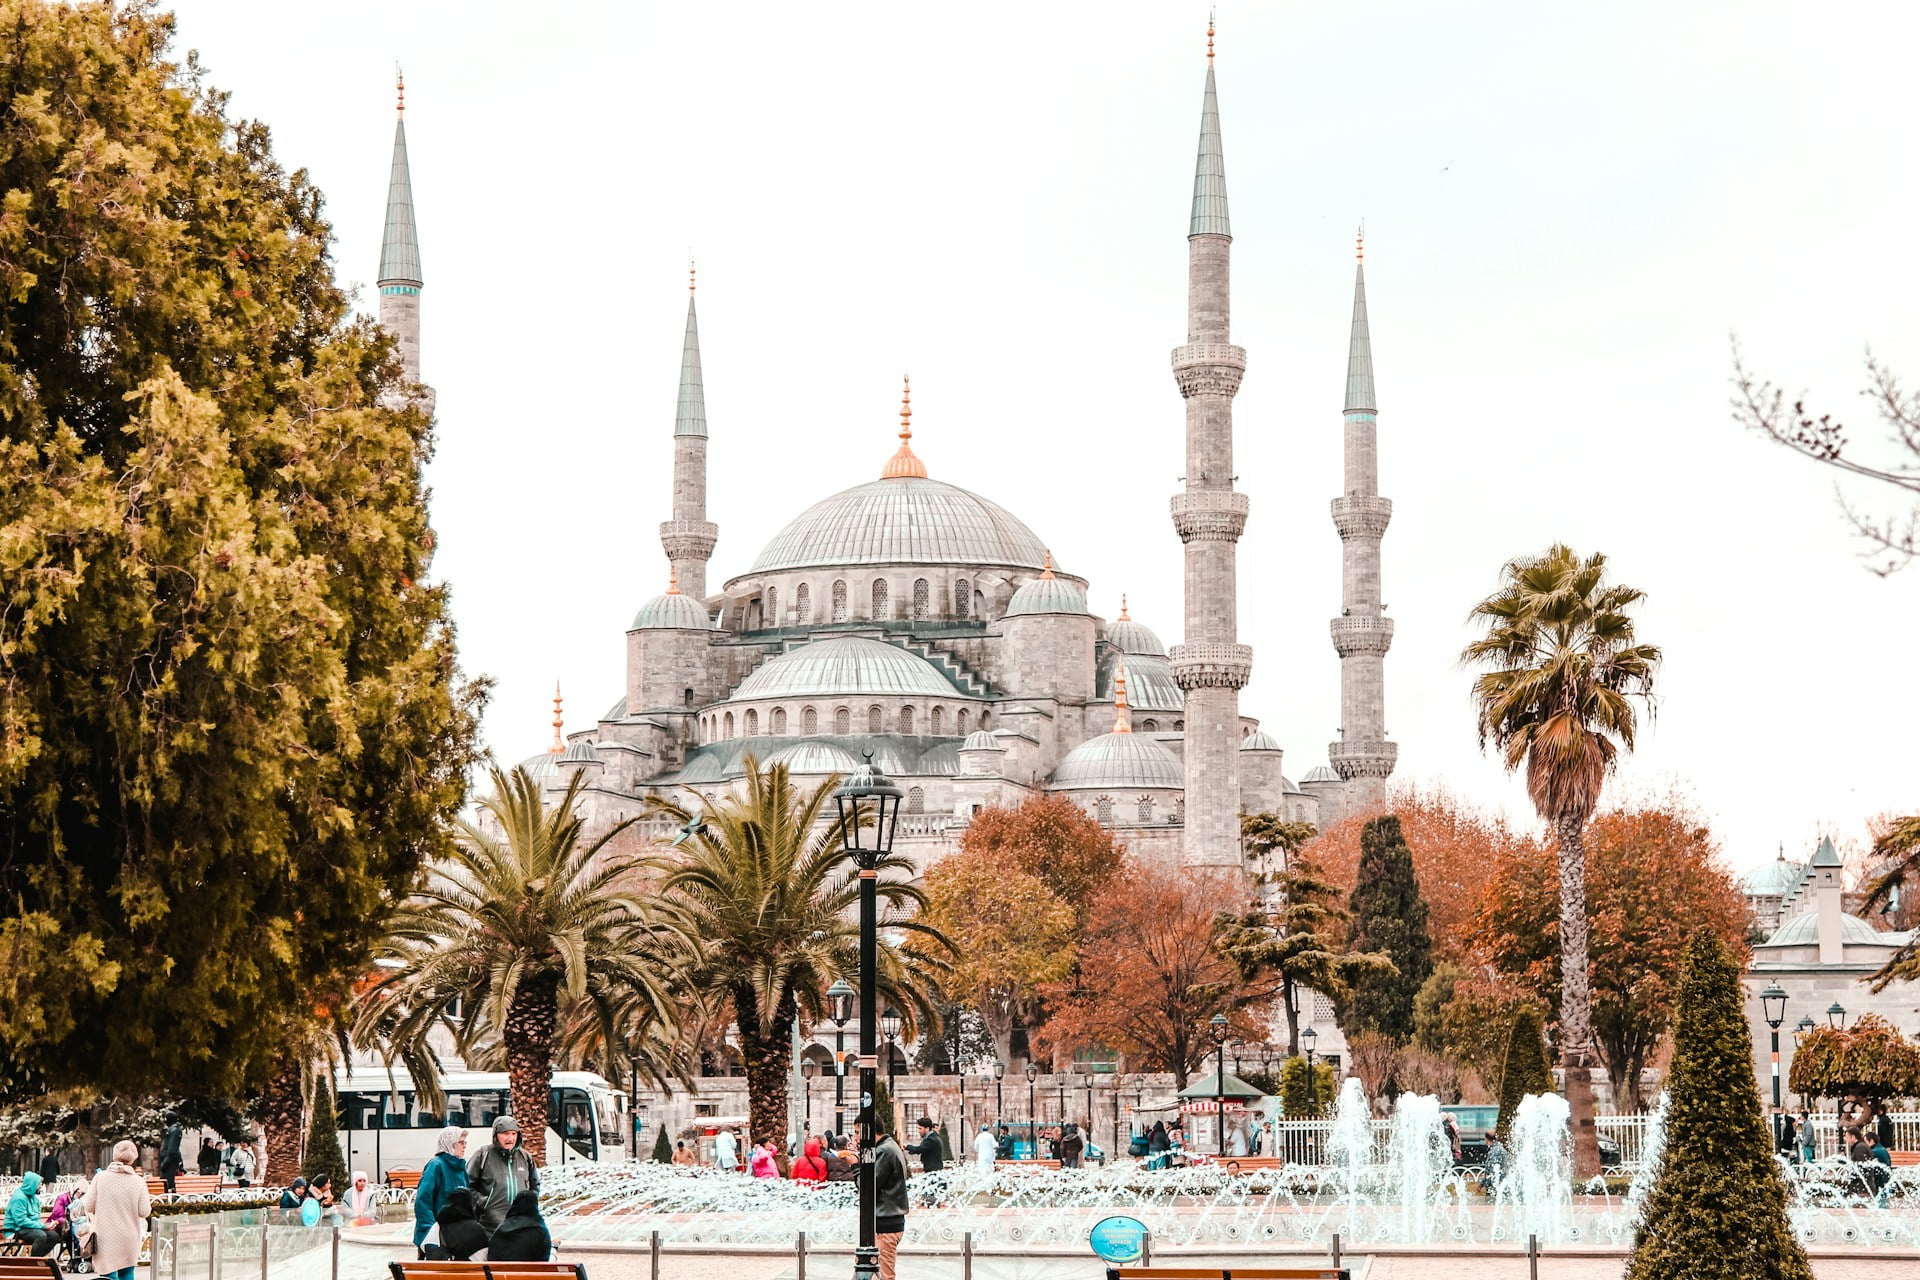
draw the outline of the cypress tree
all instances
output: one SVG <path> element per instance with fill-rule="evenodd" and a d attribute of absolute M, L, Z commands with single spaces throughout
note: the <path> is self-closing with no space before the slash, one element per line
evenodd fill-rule
<path fill-rule="evenodd" d="M 1396 815 L 1385 815 L 1370 821 L 1362 831 L 1361 855 L 1348 908 L 1352 917 L 1351 951 L 1384 954 L 1397 971 L 1390 975 L 1376 975 L 1354 987 L 1343 1024 L 1349 1032 L 1374 1030 L 1403 1045 L 1415 1031 L 1414 1002 L 1432 969 L 1427 903 L 1421 897 L 1411 855 Z"/>
<path fill-rule="evenodd" d="M 1515 1013 L 1512 1021 L 1500 1093 L 1500 1103 L 1496 1131 L 1504 1140 L 1522 1097 L 1554 1092 L 1554 1080 L 1544 1038 L 1541 1014 L 1532 1004 L 1521 1004 Z"/>
<path fill-rule="evenodd" d="M 656 1131 L 656 1136 L 652 1156 L 653 1162 L 664 1163 L 671 1163 L 673 1153 L 671 1144 L 664 1126 L 659 1126 Z"/>
<path fill-rule="evenodd" d="M 900 1131 L 894 1113 L 894 1101 L 885 1075 L 881 1074 L 876 1080 L 873 1095 L 873 1107 L 876 1138 L 881 1133 L 893 1134 L 897 1141 Z"/>
<path fill-rule="evenodd" d="M 1752 1065 L 1748 1023 L 1743 1012 L 1738 966 L 1718 937 L 1704 928 L 1692 937 L 1679 995 L 1674 1055 L 1669 1081 L 1664 1149 L 1627 1271 L 1627 1280 L 1812 1280 L 1811 1267 L 1787 1219 L 1787 1189 L 1774 1157 Z"/>
<path fill-rule="evenodd" d="M 349 1177 L 341 1141 L 337 1110 L 326 1084 L 317 1083 L 313 1097 L 303 1170 L 309 1181 L 323 1174 L 330 1176 L 333 1194 L 337 1198 L 344 1196 Z"/>

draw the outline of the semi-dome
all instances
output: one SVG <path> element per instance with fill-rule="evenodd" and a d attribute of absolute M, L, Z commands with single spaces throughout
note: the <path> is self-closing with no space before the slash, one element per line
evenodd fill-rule
<path fill-rule="evenodd" d="M 643 604 L 635 616 L 630 629 L 674 629 L 705 630 L 711 628 L 711 620 L 704 606 L 688 595 L 675 591 L 655 597 Z"/>
<path fill-rule="evenodd" d="M 1055 789 L 1181 788 L 1184 784 L 1182 764 L 1169 750 L 1150 737 L 1129 732 L 1113 732 L 1093 738 L 1070 751 L 1053 773 L 1050 784 Z"/>
<path fill-rule="evenodd" d="M 1257 730 L 1242 739 L 1239 750 L 1244 751 L 1283 751 L 1282 745 L 1270 734 L 1262 730 Z"/>
<path fill-rule="evenodd" d="M 770 660 L 753 672 L 730 696 L 735 701 L 779 698 L 871 695 L 956 697 L 960 691 L 928 662 L 895 645 L 860 636 L 838 636 L 805 645 Z"/>
<path fill-rule="evenodd" d="M 1025 524 L 995 503 L 956 486 L 921 476 L 885 478 L 850 488 L 815 504 L 780 531 L 751 565 L 752 574 L 807 568 L 872 564 L 989 565 L 1041 570 L 1046 553 L 1044 544 Z"/>
<path fill-rule="evenodd" d="M 1782 923 L 1766 941 L 1757 945 L 1764 948 L 1817 945 L 1820 940 L 1818 913 L 1809 912 L 1792 918 Z M 1843 945 L 1900 946 L 1909 936 L 1903 933 L 1888 933 L 1875 929 L 1870 923 L 1853 915 L 1843 914 L 1840 918 Z"/>
<path fill-rule="evenodd" d="M 1017 589 L 1009 600 L 1004 616 L 1051 614 L 1087 614 L 1088 608 L 1085 593 L 1076 583 L 1052 575 L 1050 556 L 1044 576 L 1030 580 Z"/>
<path fill-rule="evenodd" d="M 770 756 L 765 762 L 768 767 L 777 764 L 786 766 L 791 774 L 820 775 L 835 773 L 851 773 L 859 769 L 863 763 L 848 750 L 829 742 L 809 740 L 784 748 Z"/>

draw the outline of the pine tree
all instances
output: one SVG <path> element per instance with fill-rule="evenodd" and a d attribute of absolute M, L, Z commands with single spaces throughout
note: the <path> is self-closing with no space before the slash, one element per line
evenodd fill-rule
<path fill-rule="evenodd" d="M 1289 1057 L 1283 1063 L 1280 1071 L 1279 1088 L 1284 1113 L 1289 1119 L 1315 1118 L 1326 1115 L 1337 1099 L 1338 1083 L 1329 1064 L 1317 1061 L 1313 1064 L 1312 1083 L 1310 1089 L 1306 1058 L 1302 1057 Z"/>
<path fill-rule="evenodd" d="M 1546 1048 L 1540 1011 L 1532 1004 L 1522 1004 L 1515 1012 L 1511 1025 L 1506 1060 L 1501 1079 L 1500 1106 L 1496 1130 L 1504 1139 L 1521 1100 L 1524 1096 L 1548 1093 L 1554 1091 L 1554 1079 Z"/>
<path fill-rule="evenodd" d="M 344 1196 L 349 1177 L 340 1137 L 341 1127 L 335 1103 L 325 1083 L 321 1082 L 316 1087 L 313 1096 L 303 1169 L 304 1174 L 310 1182 L 323 1174 L 330 1178 L 334 1197 Z"/>
<path fill-rule="evenodd" d="M 1744 1013 L 1738 966 L 1720 938 L 1704 929 L 1692 938 L 1678 1003 L 1673 1062 L 1669 1077 L 1664 1150 L 1627 1272 L 1627 1280 L 1811 1280 L 1812 1270 L 1787 1218 L 1787 1189 L 1775 1159 L 1752 1068 L 1749 1026 Z"/>
<path fill-rule="evenodd" d="M 1428 908 L 1420 893 L 1411 856 L 1396 815 L 1384 815 L 1369 822 L 1362 833 L 1362 851 L 1349 907 L 1352 918 L 1351 950 L 1381 953 L 1392 962 L 1396 973 L 1377 975 L 1356 987 L 1347 1001 L 1343 1025 L 1349 1032 L 1373 1030 L 1403 1045 L 1415 1032 L 1414 1001 L 1432 970 L 1432 946 L 1427 927 Z"/>
<path fill-rule="evenodd" d="M 673 1153 L 671 1144 L 665 1126 L 659 1126 L 656 1130 L 656 1137 L 653 1149 L 652 1158 L 654 1162 L 663 1163 L 671 1163 Z"/>

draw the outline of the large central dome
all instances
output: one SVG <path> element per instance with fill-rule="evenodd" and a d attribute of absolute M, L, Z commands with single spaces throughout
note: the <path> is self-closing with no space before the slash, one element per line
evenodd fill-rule
<path fill-rule="evenodd" d="M 763 573 L 804 568 L 892 564 L 1003 566 L 1041 570 L 1046 554 L 1045 546 L 1025 524 L 995 503 L 956 486 L 925 477 L 903 476 L 881 479 L 845 490 L 814 505 L 786 526 L 764 549 L 748 572 Z"/>

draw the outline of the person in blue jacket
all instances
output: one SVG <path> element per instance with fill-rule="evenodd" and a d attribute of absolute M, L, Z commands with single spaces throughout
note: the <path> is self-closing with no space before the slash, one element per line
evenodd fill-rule
<path fill-rule="evenodd" d="M 466 1159 L 467 1137 L 465 1129 L 459 1126 L 447 1126 L 439 1133 L 437 1154 L 426 1165 L 417 1188 L 414 1203 L 415 1226 L 413 1242 L 417 1250 L 422 1246 L 428 1233 L 452 1191 L 468 1185 Z"/>

